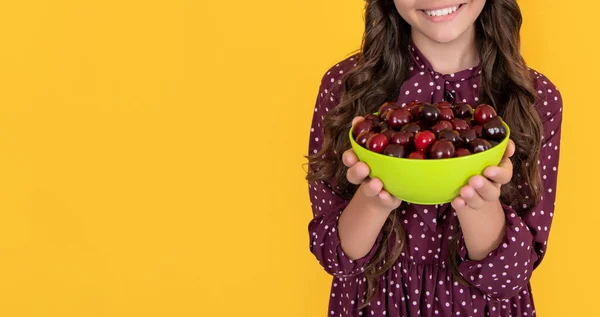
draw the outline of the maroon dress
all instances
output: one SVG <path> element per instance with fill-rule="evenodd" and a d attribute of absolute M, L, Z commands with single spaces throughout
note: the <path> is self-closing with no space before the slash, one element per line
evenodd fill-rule
<path fill-rule="evenodd" d="M 531 274 L 543 259 L 554 213 L 562 115 L 562 101 L 560 93 L 548 78 L 532 69 L 528 69 L 537 94 L 535 106 L 541 116 L 544 131 L 543 144 L 539 161 L 544 189 L 541 202 L 534 206 L 510 206 L 503 204 L 506 217 L 506 231 L 502 243 L 484 259 L 479 261 L 470 260 L 466 255 L 466 248 L 458 227 L 458 219 L 450 204 L 428 206 L 403 203 L 398 214 L 405 229 L 406 248 L 392 268 L 378 278 L 379 294 L 365 309 L 358 309 L 366 291 L 365 266 L 373 257 L 382 237 L 381 232 L 371 251 L 362 258 L 352 261 L 343 252 L 337 230 L 339 217 L 348 202 L 334 193 L 327 182 L 309 182 L 309 191 L 314 218 L 309 222 L 310 249 L 324 270 L 333 276 L 328 312 L 328 316 L 536 316 L 530 283 Z M 477 106 L 481 72 L 478 66 L 452 74 L 438 74 L 413 42 L 410 47 L 412 59 L 411 75 L 402 85 L 398 100 L 400 104 L 415 100 L 432 103 L 444 100 L 452 102 L 466 102 Z M 339 102 L 342 75 L 355 66 L 356 56 L 352 56 L 329 69 L 322 80 L 315 107 L 310 136 L 309 153 L 316 153 L 323 143 L 322 117 Z M 460 263 L 459 272 L 474 286 L 466 287 L 454 280 L 447 261 L 449 241 L 458 234 Z"/>

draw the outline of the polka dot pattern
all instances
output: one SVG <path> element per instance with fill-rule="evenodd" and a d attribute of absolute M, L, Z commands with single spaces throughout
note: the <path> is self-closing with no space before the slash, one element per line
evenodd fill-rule
<path fill-rule="evenodd" d="M 403 203 L 399 209 L 398 216 L 406 235 L 406 247 L 392 267 L 379 278 L 377 297 L 363 310 L 358 309 L 366 292 L 365 267 L 383 242 L 381 232 L 369 253 L 362 258 L 353 261 L 343 253 L 337 229 L 338 220 L 348 201 L 337 195 L 328 181 L 309 182 L 308 186 L 313 216 L 308 226 L 310 250 L 326 272 L 333 276 L 328 312 L 330 316 L 536 316 L 529 282 L 533 271 L 540 265 L 546 251 L 549 234 L 554 214 L 562 116 L 562 99 L 558 90 L 547 77 L 530 68 L 530 72 L 537 96 L 535 106 L 541 116 L 544 127 L 543 148 L 538 162 L 543 182 L 542 200 L 535 206 L 511 206 L 503 204 L 506 217 L 506 231 L 502 243 L 485 258 L 479 261 L 469 259 L 456 214 L 449 204 L 428 206 Z M 480 82 L 480 68 L 474 67 L 452 74 L 436 73 L 417 47 L 410 45 L 412 56 L 411 75 L 402 85 L 398 100 L 400 104 L 414 100 L 432 102 L 443 100 L 477 104 Z M 323 142 L 322 121 L 324 115 L 338 104 L 344 75 L 355 66 L 356 56 L 352 56 L 329 69 L 322 79 L 310 128 L 309 153 L 317 153 Z M 453 278 L 447 262 L 450 241 L 457 241 L 460 261 L 459 272 L 471 285 L 467 287 Z M 390 239 L 385 247 L 390 249 L 396 241 Z M 522 181 L 518 188 L 525 191 L 528 185 Z"/>

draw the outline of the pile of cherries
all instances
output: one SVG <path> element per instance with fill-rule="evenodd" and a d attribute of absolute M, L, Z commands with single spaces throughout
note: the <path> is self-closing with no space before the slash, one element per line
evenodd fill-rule
<path fill-rule="evenodd" d="M 467 103 L 458 103 L 453 105 L 447 101 L 443 101 L 433 104 L 413 101 L 402 106 L 395 102 L 386 102 L 379 109 L 377 115 L 369 114 L 353 125 L 352 134 L 355 141 L 360 145 L 373 152 L 400 158 L 421 159 L 440 159 L 464 156 L 485 151 L 495 146 L 506 137 L 507 132 L 502 119 L 490 104 L 480 104 L 474 108 Z"/>

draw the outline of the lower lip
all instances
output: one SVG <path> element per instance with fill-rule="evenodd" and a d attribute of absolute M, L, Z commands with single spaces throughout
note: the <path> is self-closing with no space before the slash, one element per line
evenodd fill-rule
<path fill-rule="evenodd" d="M 450 14 L 443 16 L 429 16 L 429 15 L 424 12 L 426 11 L 420 10 L 420 11 L 427 19 L 435 23 L 444 22 L 450 21 L 454 19 L 462 9 L 465 5 L 461 4 L 458 9 L 454 12 Z"/>

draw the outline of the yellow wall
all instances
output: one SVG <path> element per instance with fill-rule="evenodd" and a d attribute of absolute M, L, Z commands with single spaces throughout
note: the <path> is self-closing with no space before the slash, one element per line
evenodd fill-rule
<path fill-rule="evenodd" d="M 77 0 L 31 1 L 4 1 L 0 13 L 0 231 L 0 316 L 31 316 L 325 316 L 330 280 L 308 251 L 309 204 L 302 166 L 318 83 L 325 69 L 358 47 L 362 30 L 362 1 L 332 0 L 276 1 L 91 1 Z M 599 279 L 596 254 L 599 216 L 597 181 L 600 177 L 596 156 L 600 154 L 595 146 L 598 125 L 597 102 L 589 101 L 600 71 L 593 36 L 600 3 L 588 1 L 584 8 L 555 1 L 522 1 L 525 18 L 523 50 L 530 64 L 550 77 L 561 89 L 566 107 L 557 211 L 546 261 L 533 277 L 539 316 L 592 316 Z"/>

